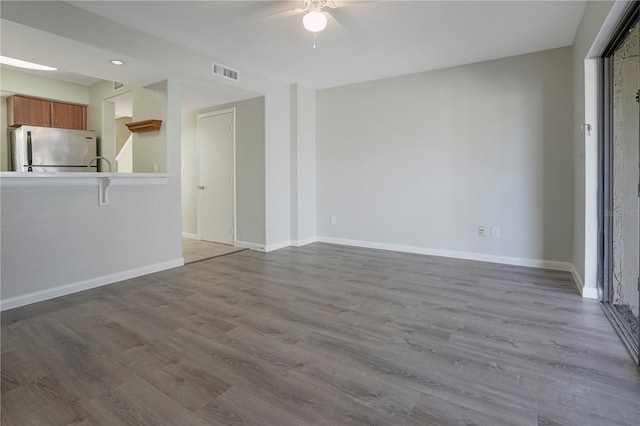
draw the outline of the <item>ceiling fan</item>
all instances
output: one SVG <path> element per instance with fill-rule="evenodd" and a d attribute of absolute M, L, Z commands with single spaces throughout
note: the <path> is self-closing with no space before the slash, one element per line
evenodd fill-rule
<path fill-rule="evenodd" d="M 327 24 L 327 18 L 321 9 L 325 7 L 334 8 L 338 7 L 333 0 L 304 0 L 305 8 L 303 9 L 303 13 L 308 11 L 303 18 L 303 25 L 305 29 L 315 33 L 324 30 Z"/>
<path fill-rule="evenodd" d="M 342 27 L 333 16 L 326 11 L 321 10 L 324 8 L 336 9 L 344 6 L 347 4 L 338 4 L 333 0 L 303 0 L 303 7 L 291 9 L 262 17 L 260 20 L 284 17 L 304 14 L 303 21 L 304 28 L 314 34 L 314 42 L 313 47 L 316 48 L 316 33 L 324 30 L 327 26 L 328 18 L 337 24 L 337 26 Z"/>

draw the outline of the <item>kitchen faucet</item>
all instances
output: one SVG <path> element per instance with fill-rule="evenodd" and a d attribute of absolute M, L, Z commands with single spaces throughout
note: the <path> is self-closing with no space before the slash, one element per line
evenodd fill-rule
<path fill-rule="evenodd" d="M 98 165 L 97 161 L 102 160 L 103 160 L 107 163 L 108 167 L 108 172 L 111 173 L 112 171 L 112 166 L 110 162 L 107 158 L 101 156 L 97 156 L 95 157 L 94 157 L 88 162 L 87 167 L 92 167 L 92 163 L 96 160 L 96 166 Z"/>

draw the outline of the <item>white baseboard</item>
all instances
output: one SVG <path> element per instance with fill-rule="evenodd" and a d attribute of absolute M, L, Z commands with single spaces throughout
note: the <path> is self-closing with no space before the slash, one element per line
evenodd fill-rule
<path fill-rule="evenodd" d="M 178 258 L 173 260 L 145 266 L 116 273 L 92 278 L 74 283 L 34 292 L 14 297 L 0 301 L 0 311 L 14 308 L 51 299 L 62 296 L 110 284 L 128 279 L 137 277 L 173 268 L 183 266 L 184 262 L 184 258 Z"/>
<path fill-rule="evenodd" d="M 579 273 L 575 267 L 575 265 L 571 264 L 571 272 L 575 283 L 581 294 L 583 298 L 588 298 L 597 299 L 597 289 L 585 288 L 584 284 L 579 274 Z"/>
<path fill-rule="evenodd" d="M 571 271 L 573 266 L 572 263 L 555 261 L 494 255 L 470 252 L 437 249 L 422 247 L 391 244 L 329 237 L 317 237 L 319 242 L 359 247 L 428 255 L 471 260 L 503 264 L 566 271 Z"/>
<path fill-rule="evenodd" d="M 287 241 L 283 241 L 278 243 L 270 244 L 265 247 L 265 251 L 268 252 L 291 246 L 291 242 L 292 241 L 288 240 Z"/>
<path fill-rule="evenodd" d="M 583 298 L 598 299 L 598 293 L 596 288 L 583 288 L 581 292 Z"/>
<path fill-rule="evenodd" d="M 311 237 L 306 239 L 300 240 L 293 240 L 291 241 L 291 245 L 295 247 L 301 247 L 318 241 L 318 237 Z"/>
<path fill-rule="evenodd" d="M 265 252 L 265 246 L 262 244 L 255 243 L 251 242 L 247 242 L 238 240 L 236 240 L 235 245 L 236 247 L 245 248 L 246 248 L 257 251 Z"/>
<path fill-rule="evenodd" d="M 187 233 L 183 232 L 182 235 L 183 238 L 191 239 L 196 240 L 200 240 L 200 238 L 197 234 Z"/>
<path fill-rule="evenodd" d="M 598 293 L 597 288 L 591 287 L 586 287 L 577 270 L 573 264 L 571 269 L 572 275 L 577 286 L 583 298 L 598 299 Z"/>
<path fill-rule="evenodd" d="M 247 248 L 254 250 L 265 252 L 269 252 L 290 246 L 299 247 L 318 241 L 317 237 L 313 237 L 302 240 L 289 240 L 273 244 L 265 245 L 258 244 L 249 242 L 240 241 L 236 241 L 236 247 Z"/>
<path fill-rule="evenodd" d="M 502 256 L 470 252 L 447 250 L 373 242 L 329 237 L 317 237 L 316 241 L 321 242 L 342 245 L 395 251 L 436 256 L 455 258 L 511 265 L 566 271 L 571 272 L 573 279 L 583 298 L 598 299 L 597 288 L 585 288 L 584 284 L 578 272 L 572 263 L 537 259 Z"/>

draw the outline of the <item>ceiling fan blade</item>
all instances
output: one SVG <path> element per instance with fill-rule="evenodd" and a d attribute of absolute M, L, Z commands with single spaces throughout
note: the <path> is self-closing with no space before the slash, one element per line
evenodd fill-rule
<path fill-rule="evenodd" d="M 347 33 L 347 31 L 341 23 L 330 13 L 326 11 L 322 13 L 327 17 L 328 24 L 327 26 L 327 30 L 339 35 L 342 35 Z"/>
<path fill-rule="evenodd" d="M 376 1 L 374 0 L 353 0 L 349 1 L 329 1 L 327 4 L 328 7 L 334 9 L 342 8 L 359 4 L 370 3 Z"/>
<path fill-rule="evenodd" d="M 263 21 L 277 19 L 292 16 L 299 15 L 305 12 L 308 8 L 296 8 L 271 14 L 261 17 L 255 19 L 255 21 Z"/>

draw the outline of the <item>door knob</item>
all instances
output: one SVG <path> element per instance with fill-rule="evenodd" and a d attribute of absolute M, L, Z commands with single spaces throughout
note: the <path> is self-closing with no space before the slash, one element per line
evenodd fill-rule
<path fill-rule="evenodd" d="M 201 190 L 205 188 L 205 186 L 201 185 L 197 186 L 197 189 L 201 189 Z"/>

